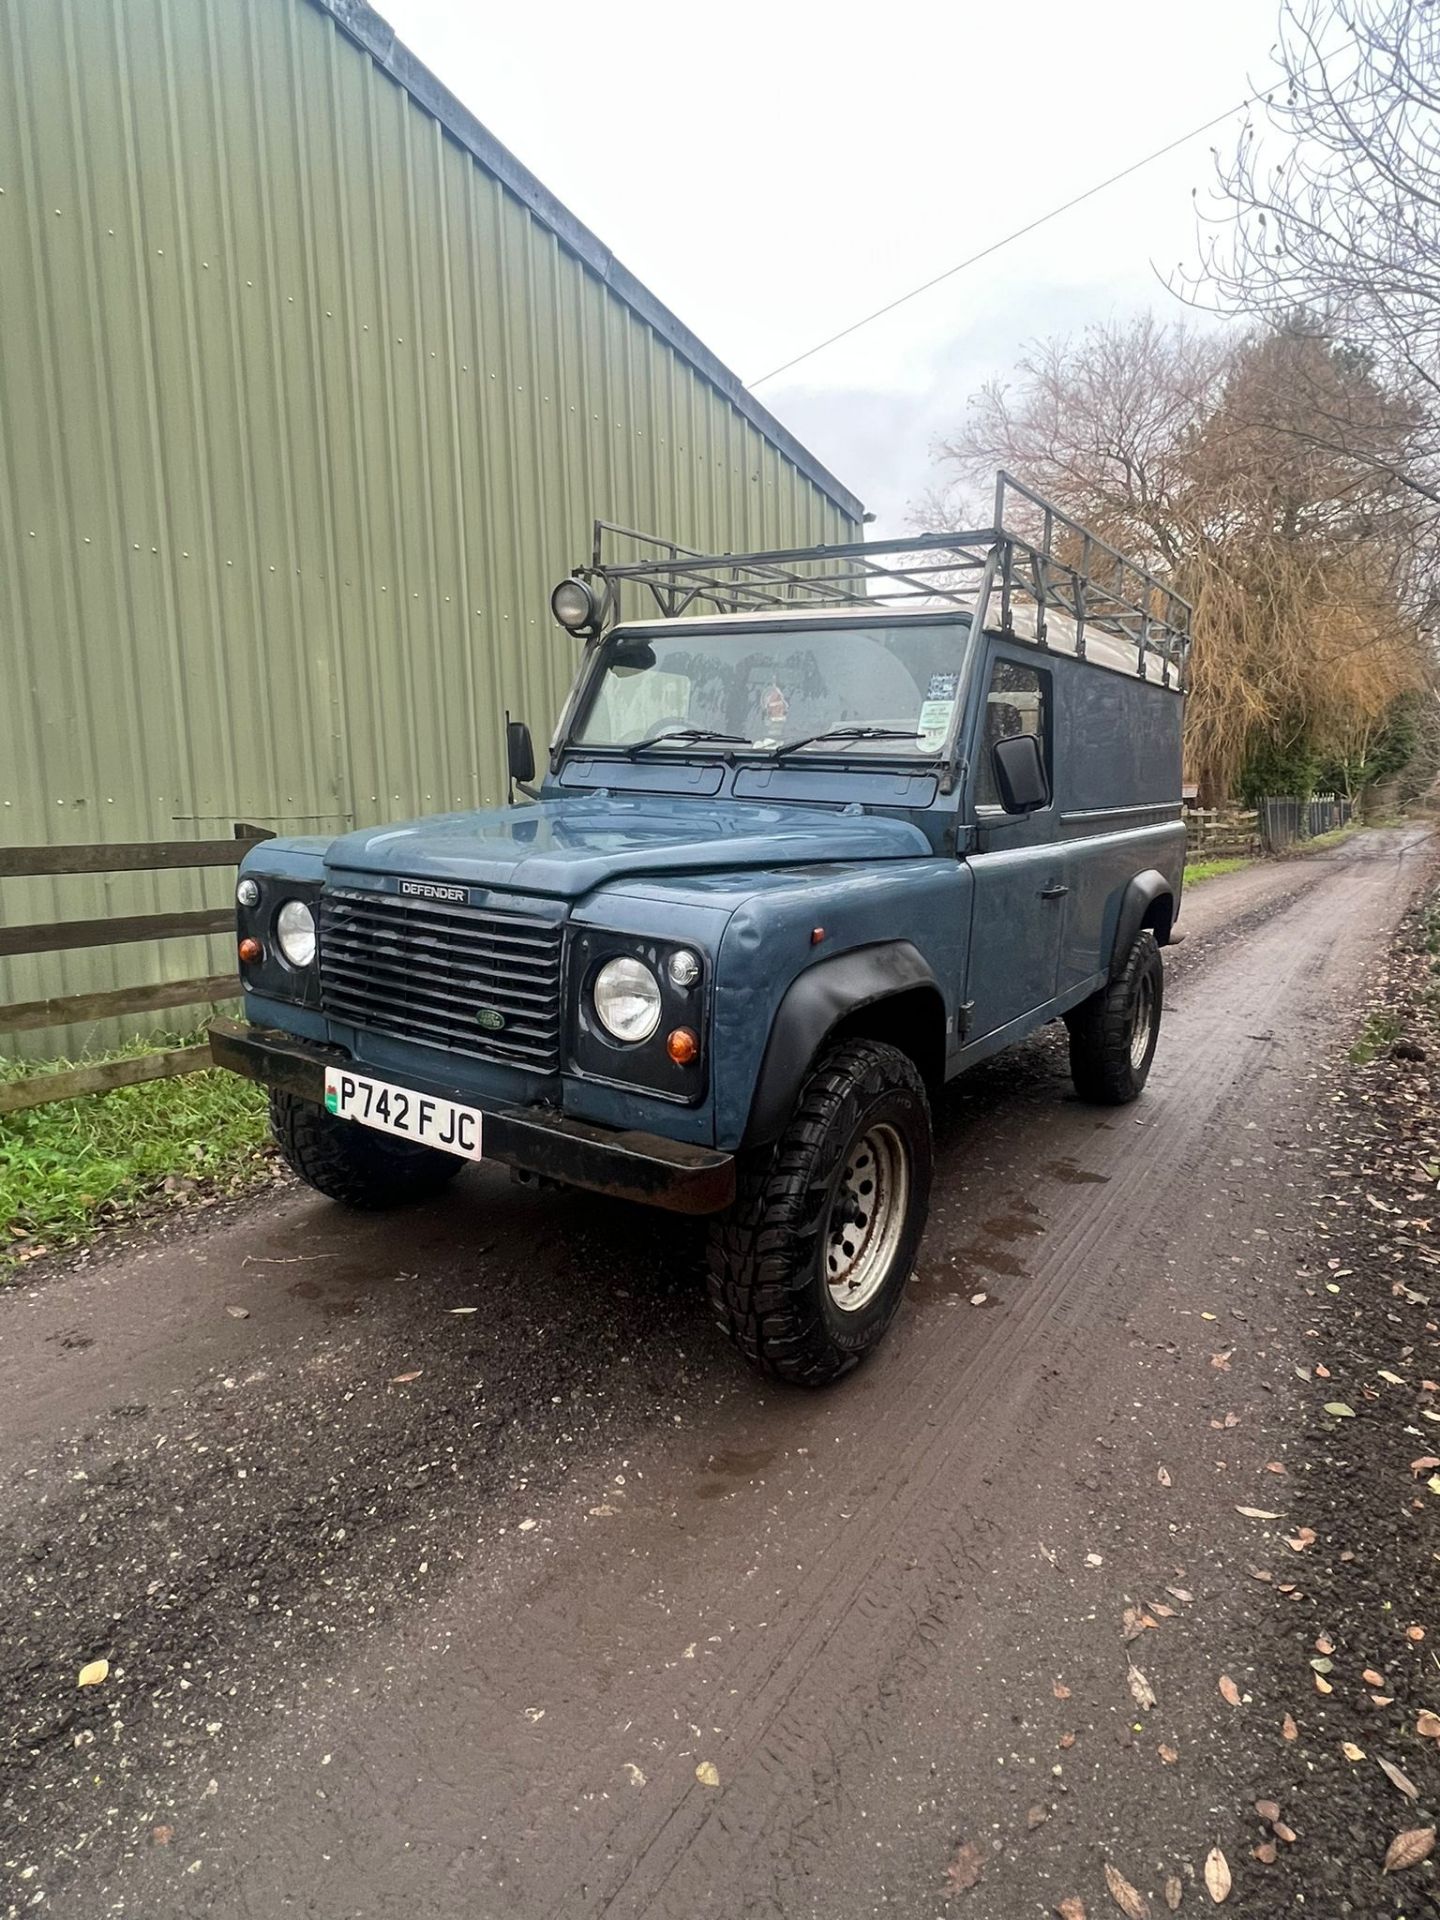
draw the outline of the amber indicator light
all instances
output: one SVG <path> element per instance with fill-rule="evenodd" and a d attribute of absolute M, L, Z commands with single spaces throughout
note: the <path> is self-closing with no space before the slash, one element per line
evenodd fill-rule
<path fill-rule="evenodd" d="M 240 940 L 238 947 L 239 958 L 242 963 L 248 965 L 258 964 L 264 958 L 264 950 L 260 941 L 251 935 Z"/>
<path fill-rule="evenodd" d="M 666 1044 L 668 1055 L 675 1063 L 683 1066 L 691 1063 L 697 1058 L 699 1050 L 698 1038 L 691 1029 L 682 1027 L 671 1031 L 667 1038 Z"/>

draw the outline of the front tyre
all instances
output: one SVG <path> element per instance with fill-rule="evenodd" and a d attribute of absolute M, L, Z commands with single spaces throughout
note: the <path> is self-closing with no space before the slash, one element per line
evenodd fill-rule
<path fill-rule="evenodd" d="M 319 1105 L 273 1089 L 269 1095 L 272 1132 L 285 1162 L 298 1177 L 326 1197 L 359 1211 L 384 1211 L 428 1198 L 439 1192 L 464 1166 L 463 1159 L 431 1148 L 388 1137 L 352 1121 L 338 1118 Z"/>
<path fill-rule="evenodd" d="M 735 1204 L 710 1228 L 709 1292 L 720 1326 L 753 1364 L 776 1377 L 808 1386 L 825 1385 L 852 1369 L 878 1344 L 900 1304 L 927 1217 L 933 1157 L 930 1111 L 923 1081 L 910 1058 L 887 1044 L 859 1039 L 838 1044 L 821 1057 L 800 1093 L 794 1112 L 779 1140 L 744 1168 Z"/>
<path fill-rule="evenodd" d="M 1146 1083 L 1157 1044 L 1163 1005 L 1163 965 L 1155 934 L 1143 928 L 1129 952 L 1124 966 L 1112 981 L 1065 1016 L 1069 1030 L 1071 1075 L 1080 1099 L 1103 1105 L 1124 1105 L 1136 1099 Z"/>

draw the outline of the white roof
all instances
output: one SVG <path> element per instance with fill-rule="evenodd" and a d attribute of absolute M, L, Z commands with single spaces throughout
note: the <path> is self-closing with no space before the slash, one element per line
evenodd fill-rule
<path fill-rule="evenodd" d="M 817 604 L 783 608 L 757 608 L 736 613 L 715 613 L 616 622 L 623 631 L 673 631 L 678 628 L 747 625 L 834 623 L 864 625 L 906 620 L 968 619 L 971 611 L 951 599 L 927 598 L 896 606 L 877 601 L 871 606 Z M 1138 679 L 1136 644 L 1091 624 L 1085 629 L 1085 661 Z M 1077 650 L 1077 625 L 1071 617 L 1052 609 L 1046 615 L 1046 650 L 1074 656 Z M 1011 608 L 1012 638 L 1035 644 L 1038 606 L 1027 597 L 1016 597 Z M 1165 679 L 1163 658 L 1157 651 L 1146 651 L 1144 679 L 1162 685 Z M 1177 671 L 1172 663 L 1169 679 L 1172 687 L 1177 686 Z M 990 633 L 1002 631 L 994 619 L 986 627 Z"/>

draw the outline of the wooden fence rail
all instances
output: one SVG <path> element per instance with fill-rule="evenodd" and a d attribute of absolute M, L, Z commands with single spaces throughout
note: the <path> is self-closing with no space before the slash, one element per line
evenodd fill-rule
<path fill-rule="evenodd" d="M 237 824 L 233 839 L 0 848 L 0 878 L 179 870 L 237 865 L 252 846 L 271 835 L 265 829 Z M 216 1003 L 239 995 L 234 971 L 185 979 L 0 1005 L 0 1034 L 54 1027 L 170 1008 Z M 0 927 L 0 957 L 226 932 L 234 926 L 233 907 Z M 211 1064 L 207 1046 L 157 1050 L 135 1057 L 0 1082 L 0 1116 L 50 1102 L 201 1069 Z"/>

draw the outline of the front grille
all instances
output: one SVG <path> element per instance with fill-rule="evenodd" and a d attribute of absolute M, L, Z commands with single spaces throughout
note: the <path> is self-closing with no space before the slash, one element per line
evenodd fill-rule
<path fill-rule="evenodd" d="M 533 914 L 500 912 L 328 887 L 322 892 L 319 941 L 322 1006 L 327 1015 L 350 1025 L 549 1074 L 559 1070 L 562 925 Z M 493 1031 L 478 1025 L 477 1016 L 487 1011 L 505 1023 Z"/>

